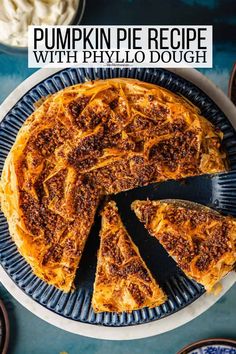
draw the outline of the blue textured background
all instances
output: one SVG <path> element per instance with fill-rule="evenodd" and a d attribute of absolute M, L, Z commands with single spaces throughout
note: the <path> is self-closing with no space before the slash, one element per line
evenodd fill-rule
<path fill-rule="evenodd" d="M 109 353 L 118 354 L 143 353 L 174 354 L 182 347 L 190 342 L 203 338 L 220 336 L 236 338 L 236 285 L 213 307 L 195 320 L 175 330 L 159 336 L 135 341 L 123 342 L 113 342 L 90 339 L 70 334 L 56 328 L 37 318 L 14 300 L 1 285 L 0 294 L 8 307 L 11 324 L 11 332 L 10 353 L 19 354 L 58 354 L 63 351 L 72 354 L 102 354 Z M 212 24 L 214 28 L 214 68 L 201 71 L 226 92 L 230 73 L 233 64 L 236 59 L 236 0 L 230 0 L 126 0 L 88 0 L 82 24 L 190 24 Z M 0 102 L 22 81 L 34 71 L 27 68 L 27 59 L 23 56 L 12 56 L 0 53 Z"/>

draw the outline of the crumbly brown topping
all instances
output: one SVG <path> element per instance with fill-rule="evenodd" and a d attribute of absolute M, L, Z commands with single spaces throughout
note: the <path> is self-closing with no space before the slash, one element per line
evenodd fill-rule
<path fill-rule="evenodd" d="M 192 229 L 193 228 L 194 228 L 201 223 L 209 223 L 214 220 L 219 221 L 223 219 L 221 215 L 213 212 L 212 213 L 208 211 L 207 213 L 205 209 L 200 209 L 196 210 L 192 209 L 188 209 L 179 207 L 178 208 L 170 206 L 166 211 L 165 213 L 165 217 L 170 223 L 178 225 L 188 222 Z"/>
<path fill-rule="evenodd" d="M 63 253 L 63 247 L 58 244 L 56 244 L 49 248 L 49 249 L 45 254 L 42 261 L 43 265 L 46 265 L 49 261 L 58 262 L 61 260 Z"/>
<path fill-rule="evenodd" d="M 122 270 L 122 276 L 127 277 L 125 276 L 132 275 L 136 274 L 135 275 L 144 281 L 148 282 L 152 281 L 151 280 L 146 268 L 143 266 L 141 261 L 137 259 L 135 260 L 133 260 L 125 265 Z"/>
<path fill-rule="evenodd" d="M 49 210 L 42 202 L 41 204 L 28 193 L 22 191 L 20 194 L 20 206 L 23 212 L 23 218 L 25 222 L 28 229 L 33 235 L 38 236 L 40 232 L 40 230 L 44 230 L 45 240 L 47 244 L 50 239 L 57 226 L 58 230 L 59 229 L 64 227 L 65 223 L 63 218 Z"/>
<path fill-rule="evenodd" d="M 76 245 L 75 240 L 70 239 L 66 239 L 63 246 L 64 246 L 64 251 L 66 255 L 72 257 L 70 256 L 74 256 L 76 253 L 76 247 L 77 249 Z"/>
<path fill-rule="evenodd" d="M 108 257 L 117 265 L 119 265 L 123 263 L 124 258 L 121 253 L 120 249 L 116 245 L 117 242 L 119 238 L 119 235 L 114 235 L 112 232 L 110 235 L 106 235 L 101 248 L 101 252 L 102 256 Z M 111 272 L 116 273 L 116 270 L 112 268 L 111 271 Z"/>
<path fill-rule="evenodd" d="M 176 257 L 178 262 L 184 270 L 185 269 L 189 269 L 190 262 L 192 261 L 195 255 L 195 249 L 193 245 L 189 242 L 189 240 L 179 235 L 177 236 L 174 235 L 169 232 L 164 232 L 161 237 L 161 242 L 168 252 L 172 252 L 175 257 Z"/>
<path fill-rule="evenodd" d="M 38 151 L 42 156 L 47 157 L 51 155 L 55 150 L 55 149 L 61 145 L 65 142 L 65 140 L 70 138 L 70 135 L 68 131 L 62 124 L 58 123 L 56 123 L 54 127 L 42 130 L 36 137 L 37 138 L 33 138 L 33 145 L 29 144 L 27 149 L 30 149 Z"/>
<path fill-rule="evenodd" d="M 196 267 L 201 271 L 207 270 L 212 260 L 216 262 L 221 258 L 221 256 L 228 252 L 233 251 L 229 243 L 228 226 L 226 222 L 222 222 L 224 223 L 217 225 L 209 230 L 209 234 L 205 241 L 202 242 L 199 247 L 199 251 L 200 255 L 196 263 Z"/>
<path fill-rule="evenodd" d="M 155 216 L 157 212 L 158 208 L 156 205 L 154 205 L 152 201 L 148 200 L 146 202 L 137 206 L 137 211 L 138 209 L 140 221 L 144 223 L 148 226 L 151 221 Z"/>
<path fill-rule="evenodd" d="M 77 180 L 73 192 L 73 202 L 75 215 L 79 215 L 79 216 L 82 220 L 84 217 L 86 221 L 90 212 L 95 209 L 97 205 L 100 198 L 99 193 L 94 187 L 89 180 L 84 177 L 84 178 Z"/>
<path fill-rule="evenodd" d="M 119 103 L 118 98 L 115 98 L 114 100 L 109 103 L 110 108 L 113 110 L 117 107 Z"/>
<path fill-rule="evenodd" d="M 91 98 L 86 96 L 82 96 L 77 99 L 70 102 L 68 106 L 68 109 L 70 113 L 73 117 L 75 121 L 76 124 L 78 124 L 80 120 L 78 119 L 81 113 L 88 103 L 90 99 Z"/>
<path fill-rule="evenodd" d="M 64 193 L 64 187 L 65 179 L 67 174 L 67 170 L 64 168 L 52 177 L 45 182 L 46 185 L 49 193 L 49 198 L 52 199 L 56 197 L 56 196 L 62 198 Z"/>
<path fill-rule="evenodd" d="M 91 156 L 92 159 L 99 157 L 102 153 L 103 141 L 102 142 L 103 136 L 103 129 L 102 129 L 96 134 L 89 135 L 82 139 L 77 147 L 69 153 L 68 157 L 68 161 L 70 165 L 75 166 L 79 166 L 82 159 L 82 161 Z"/>
<path fill-rule="evenodd" d="M 106 208 L 104 208 L 102 214 L 107 221 L 110 225 L 114 225 L 119 223 L 119 216 L 116 209 L 111 205 L 108 203 L 106 206 Z M 115 236 L 113 235 L 112 235 L 113 237 Z"/>
<path fill-rule="evenodd" d="M 216 262 L 220 259 L 222 255 L 231 250 L 229 245 L 228 228 L 228 224 L 222 216 L 216 213 L 199 208 L 195 210 L 190 208 L 182 208 L 171 207 L 167 208 L 166 207 L 165 218 L 172 225 L 181 226 L 180 230 L 178 236 L 174 236 L 170 234 L 164 233 L 162 237 L 162 242 L 168 251 L 172 251 L 174 255 L 178 257 L 178 260 L 181 266 L 189 268 L 190 263 L 196 255 L 198 258 L 195 265 L 201 271 L 206 271 L 213 260 Z M 192 246 L 187 236 L 189 232 L 188 230 L 191 230 L 191 235 L 197 234 L 191 238 Z M 185 237 L 181 236 L 180 232 L 185 233 Z"/>
<path fill-rule="evenodd" d="M 160 141 L 158 144 L 152 146 L 149 153 L 149 159 L 153 161 L 158 162 L 167 166 L 174 171 L 180 163 L 180 161 L 184 159 L 185 163 L 192 163 L 195 167 L 197 172 L 199 164 L 197 155 L 198 151 L 197 146 L 197 141 L 196 132 L 188 131 L 180 135 L 177 135 L 170 139 Z"/>
<path fill-rule="evenodd" d="M 146 105 L 140 105 L 139 102 L 135 103 L 134 106 L 135 109 L 141 112 L 148 117 L 154 120 L 158 120 L 161 118 L 166 118 L 170 112 L 170 110 L 166 107 L 157 103 L 157 101 L 153 99 L 154 100 L 149 101 L 149 105 L 145 104 Z"/>
<path fill-rule="evenodd" d="M 29 229 L 32 234 L 37 235 L 40 230 L 40 227 L 42 227 L 40 211 L 40 207 L 37 200 L 34 200 L 29 194 L 25 192 L 21 192 L 20 199 L 20 205 L 24 215 L 24 220 L 28 229 Z"/>
<path fill-rule="evenodd" d="M 140 287 L 146 296 L 152 297 L 153 296 L 153 292 L 150 286 L 144 283 L 140 283 Z"/>
<path fill-rule="evenodd" d="M 145 300 L 145 298 L 143 294 L 139 288 L 137 284 L 133 283 L 131 283 L 128 285 L 128 289 L 130 293 L 134 299 L 138 306 L 141 306 Z"/>
<path fill-rule="evenodd" d="M 100 106 L 89 107 L 89 106 L 77 117 L 76 124 L 77 126 L 84 131 L 93 129 L 99 125 L 99 123 L 105 123 L 110 117 L 111 111 L 109 106 L 105 106 L 101 108 Z"/>

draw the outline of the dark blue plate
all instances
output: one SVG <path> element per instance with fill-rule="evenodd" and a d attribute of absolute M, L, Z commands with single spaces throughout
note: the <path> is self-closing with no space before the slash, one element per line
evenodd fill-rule
<path fill-rule="evenodd" d="M 200 285 L 186 277 L 178 268 L 159 243 L 148 235 L 143 226 L 136 218 L 130 209 L 131 202 L 136 199 L 144 199 L 148 197 L 152 199 L 177 198 L 198 202 L 220 210 L 224 213 L 236 215 L 236 154 L 236 137 L 235 132 L 227 118 L 212 100 L 196 86 L 175 74 L 163 69 L 80 69 L 74 68 L 61 71 L 38 84 L 27 92 L 10 111 L 0 124 L 0 171 L 2 170 L 5 159 L 14 141 L 18 131 L 25 120 L 34 110 L 33 104 L 42 97 L 74 84 L 99 78 L 124 77 L 130 77 L 157 84 L 182 95 L 199 107 L 203 115 L 224 132 L 224 145 L 229 157 L 231 172 L 213 176 L 203 176 L 185 179 L 184 181 L 170 181 L 132 190 L 115 196 L 121 215 L 130 234 L 140 250 L 141 254 L 154 276 L 168 295 L 168 299 L 164 305 L 151 309 L 144 309 L 127 314 L 108 313 L 94 314 L 91 305 L 91 298 L 96 266 L 96 256 L 99 243 L 98 234 L 101 220 L 97 217 L 84 251 L 75 281 L 76 290 L 67 294 L 45 283 L 33 274 L 30 267 L 18 251 L 9 234 L 6 220 L 1 213 L 0 218 L 0 262 L 9 275 L 22 290 L 41 305 L 63 316 L 77 321 L 108 326 L 124 326 L 144 323 L 162 318 L 174 313 L 193 302 L 204 293 L 204 288 Z"/>

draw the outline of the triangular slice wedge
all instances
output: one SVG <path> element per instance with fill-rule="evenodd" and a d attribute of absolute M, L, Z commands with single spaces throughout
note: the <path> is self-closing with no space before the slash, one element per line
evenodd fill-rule
<path fill-rule="evenodd" d="M 95 312 L 129 312 L 146 307 L 153 308 L 165 302 L 166 296 L 156 282 L 141 257 L 138 249 L 132 241 L 123 224 L 119 215 L 118 210 L 114 201 L 110 201 L 105 206 L 102 212 L 102 225 L 100 233 L 100 250 L 99 248 L 96 276 L 92 301 L 92 305 Z"/>
<path fill-rule="evenodd" d="M 143 222 L 151 235 L 157 238 L 166 250 L 176 261 L 181 269 L 190 277 L 202 284 L 208 291 L 212 290 L 216 291 L 219 288 L 215 286 L 220 279 L 231 270 L 232 270 L 236 260 L 236 254 L 235 250 L 236 240 L 236 221 L 231 217 L 223 216 L 217 212 L 207 207 L 192 202 L 179 200 L 141 201 L 136 200 L 132 205 L 132 208 L 141 222 Z"/>

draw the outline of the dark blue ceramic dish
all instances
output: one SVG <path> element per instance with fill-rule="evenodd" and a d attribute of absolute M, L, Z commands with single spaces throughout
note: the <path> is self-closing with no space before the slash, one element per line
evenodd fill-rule
<path fill-rule="evenodd" d="M 0 218 L 0 262 L 9 275 L 14 281 L 25 293 L 43 306 L 60 315 L 74 320 L 97 325 L 116 326 L 126 326 L 144 323 L 166 317 L 189 305 L 204 293 L 204 288 L 184 275 L 156 240 L 148 235 L 142 224 L 138 222 L 130 208 L 131 202 L 136 199 L 159 199 L 174 198 L 185 199 L 204 204 L 217 209 L 226 214 L 236 215 L 236 134 L 227 118 L 212 100 L 204 93 L 191 83 L 171 72 L 161 69 L 81 69 L 73 68 L 61 71 L 43 81 L 28 91 L 17 103 L 6 116 L 0 124 L 0 173 L 7 155 L 23 122 L 34 110 L 33 104 L 44 96 L 62 89 L 67 86 L 98 78 L 125 77 L 130 77 L 157 84 L 182 95 L 199 107 L 203 115 L 220 128 L 224 133 L 224 143 L 229 159 L 231 172 L 213 176 L 204 176 L 189 178 L 183 181 L 169 181 L 164 183 L 156 184 L 122 193 L 114 197 L 117 202 L 121 215 L 130 234 L 140 250 L 142 256 L 153 274 L 168 295 L 168 299 L 164 305 L 151 309 L 144 309 L 127 314 L 108 313 L 94 314 L 91 305 L 91 297 L 96 265 L 96 256 L 99 243 L 98 234 L 101 220 L 97 217 L 86 246 L 75 281 L 76 290 L 67 294 L 45 283 L 33 274 L 30 267 L 18 251 L 9 234 L 6 220 L 1 213 Z"/>

